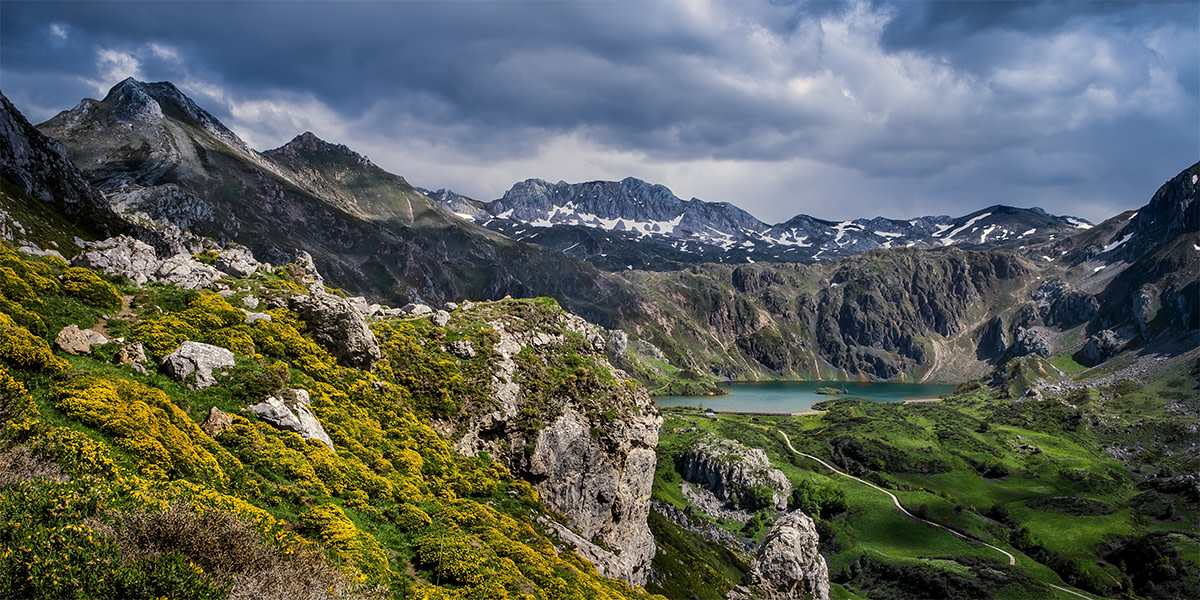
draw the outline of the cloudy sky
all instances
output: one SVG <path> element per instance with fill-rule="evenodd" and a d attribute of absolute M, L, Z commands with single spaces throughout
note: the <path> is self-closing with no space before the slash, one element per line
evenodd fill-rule
<path fill-rule="evenodd" d="M 451 189 L 483 201 L 497 198 L 515 182 L 532 177 L 573 182 L 633 176 L 669 186 L 679 197 L 736 203 L 768 223 L 803 213 L 830 219 L 877 216 L 960 215 L 997 202 L 1099 220 L 1145 203 L 1161 183 L 1200 159 L 1200 4 L 1193 2 L 650 0 L 335 2 L 27 2 L 0 1 L 0 89 L 35 123 L 73 106 L 83 97 L 101 98 L 119 80 L 172 81 L 257 149 L 276 148 L 304 130 L 347 145 L 420 187 Z"/>

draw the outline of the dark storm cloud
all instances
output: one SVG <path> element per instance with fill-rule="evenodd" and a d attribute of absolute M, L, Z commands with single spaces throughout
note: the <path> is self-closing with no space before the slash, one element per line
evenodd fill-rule
<path fill-rule="evenodd" d="M 862 197 L 837 204 L 871 215 L 882 193 L 898 209 L 959 214 L 963 192 L 1020 205 L 1022 197 L 1050 200 L 1068 186 L 1097 212 L 1121 201 L 1114 195 L 1132 186 L 1145 190 L 1195 160 L 1200 103 L 1199 9 L 1194 3 L 1062 2 L 808 2 L 608 1 L 464 2 L 6 2 L 0 3 L 0 88 L 36 121 L 102 92 L 124 76 L 173 81 L 259 147 L 278 145 L 306 128 L 370 153 L 386 167 L 414 178 L 407 164 L 420 164 L 452 179 L 420 182 L 492 198 L 513 181 L 531 176 L 559 178 L 558 168 L 587 178 L 686 174 L 687 180 L 715 187 L 689 191 L 706 199 L 735 201 L 766 219 L 782 220 L 805 209 L 800 199 L 833 194 L 831 173 L 860 179 Z M 1104 179 L 1115 172 L 1133 172 L 1131 182 Z"/>

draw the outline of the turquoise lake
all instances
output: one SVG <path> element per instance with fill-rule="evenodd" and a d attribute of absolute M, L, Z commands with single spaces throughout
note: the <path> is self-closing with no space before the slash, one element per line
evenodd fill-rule
<path fill-rule="evenodd" d="M 744 412 L 789 413 L 810 409 L 813 403 L 837 397 L 846 398 L 861 398 L 874 402 L 897 402 L 912 398 L 933 397 L 954 391 L 954 385 L 900 383 L 807 382 L 747 382 L 727 384 L 720 386 L 729 391 L 730 395 L 696 397 L 674 396 L 657 398 L 659 406 L 700 406 L 720 412 Z M 835 387 L 843 391 L 839 396 L 818 395 L 814 391 L 823 387 Z"/>

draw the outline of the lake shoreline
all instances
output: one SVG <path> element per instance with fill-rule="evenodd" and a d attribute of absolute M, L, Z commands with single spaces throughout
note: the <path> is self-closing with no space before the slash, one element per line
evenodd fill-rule
<path fill-rule="evenodd" d="M 754 382 L 727 384 L 721 386 L 730 391 L 729 395 L 717 397 L 676 396 L 655 398 L 659 407 L 683 406 L 712 411 L 716 413 L 771 416 L 790 415 L 794 416 L 818 414 L 824 411 L 813 408 L 814 404 L 839 399 L 862 399 L 870 402 L 909 403 L 936 402 L 940 396 L 953 391 L 953 386 L 944 385 L 877 383 L 842 383 L 838 394 L 829 394 L 831 386 L 826 382 Z"/>

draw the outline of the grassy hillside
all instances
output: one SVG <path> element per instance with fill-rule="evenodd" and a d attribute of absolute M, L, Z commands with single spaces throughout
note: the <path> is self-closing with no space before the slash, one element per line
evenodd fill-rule
<path fill-rule="evenodd" d="M 1196 406 L 1195 377 L 1180 369 L 1144 387 L 1131 383 L 1076 392 L 1066 398 L 1014 401 L 976 383 L 937 403 L 874 404 L 859 400 L 833 400 L 823 403 L 823 414 L 795 417 L 721 415 L 715 420 L 686 409 L 666 409 L 654 497 L 684 507 L 673 459 L 709 432 L 762 449 L 800 490 L 792 502 L 817 519 L 837 598 L 983 598 L 1076 597 L 1049 586 L 1072 587 L 1091 597 L 1186 598 L 1200 583 L 1200 502 L 1194 486 L 1173 477 L 1178 471 L 1196 473 L 1196 453 L 1184 452 L 1193 438 L 1182 434 L 1186 421 L 1170 414 L 1171 406 Z M 788 435 L 797 451 L 818 457 L 894 493 L 911 513 L 1012 553 L 1017 564 L 995 550 L 901 515 L 883 493 L 840 475 L 788 449 L 781 432 Z M 1140 446 L 1141 453 L 1123 463 L 1104 453 L 1109 444 Z M 725 521 L 729 531 L 746 537 L 756 532 Z"/>
<path fill-rule="evenodd" d="M 444 410 L 467 365 L 450 361 L 404 363 L 394 348 L 436 346 L 448 333 L 424 320 L 379 325 L 387 356 L 370 372 L 342 367 L 305 333 L 304 323 L 285 307 L 266 310 L 272 319 L 245 324 L 245 313 L 230 303 L 250 293 L 268 302 L 299 290 L 284 269 L 243 280 L 223 280 L 230 293 L 190 292 L 153 284 L 144 288 L 107 280 L 54 259 L 33 258 L 3 247 L 0 262 L 0 523 L 0 597 L 79 598 L 332 598 L 625 598 L 646 596 L 645 592 L 597 575 L 593 565 L 556 548 L 537 521 L 550 517 L 533 489 L 486 456 L 464 457 L 417 415 Z M 55 335 L 68 322 L 143 344 L 153 363 L 187 338 L 234 350 L 237 364 L 219 377 L 217 386 L 198 390 L 153 371 L 112 363 L 121 342 L 97 346 L 88 355 L 70 356 L 51 347 Z M 285 388 L 309 390 L 314 411 L 337 450 L 262 422 L 243 408 Z M 232 426 L 213 438 L 198 426 L 213 406 L 232 415 Z"/>

